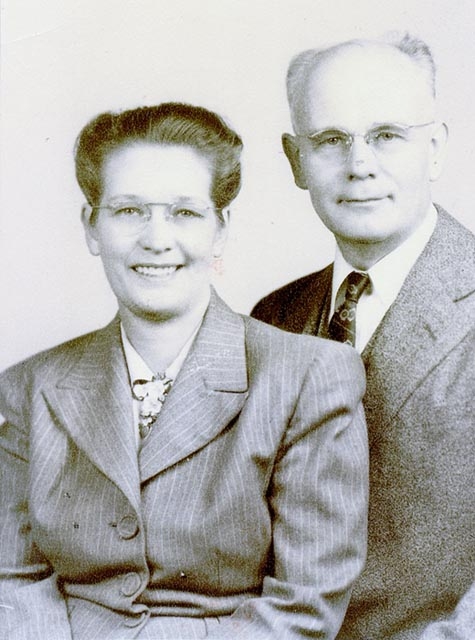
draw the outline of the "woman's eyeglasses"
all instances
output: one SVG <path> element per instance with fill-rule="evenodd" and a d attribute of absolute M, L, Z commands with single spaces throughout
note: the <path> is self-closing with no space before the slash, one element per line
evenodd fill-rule
<path fill-rule="evenodd" d="M 91 207 L 96 217 L 98 212 L 104 210 L 108 219 L 118 231 L 129 234 L 139 233 L 149 222 L 152 218 L 154 207 L 161 207 L 165 220 L 174 224 L 182 226 L 194 225 L 205 218 L 209 217 L 210 213 L 216 214 L 216 209 L 209 204 L 188 200 L 180 200 L 175 202 L 165 203 L 160 202 L 146 203 L 134 200 L 125 200 Z"/>

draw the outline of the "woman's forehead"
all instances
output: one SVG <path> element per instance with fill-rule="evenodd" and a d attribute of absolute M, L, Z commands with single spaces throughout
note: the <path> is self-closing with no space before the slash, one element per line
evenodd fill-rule
<path fill-rule="evenodd" d="M 192 194 L 204 198 L 209 196 L 212 178 L 212 171 L 209 159 L 197 150 L 188 146 L 143 142 L 133 142 L 135 143 L 122 145 L 109 153 L 105 159 L 102 167 L 103 197 L 114 196 L 118 194 L 142 196 L 153 199 L 163 198 L 186 194 Z"/>

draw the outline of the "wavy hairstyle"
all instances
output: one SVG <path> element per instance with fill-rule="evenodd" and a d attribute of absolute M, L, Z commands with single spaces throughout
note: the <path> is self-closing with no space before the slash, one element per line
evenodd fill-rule
<path fill-rule="evenodd" d="M 108 155 L 121 146 L 137 142 L 190 146 L 211 160 L 214 172 L 211 196 L 219 217 L 222 222 L 222 211 L 238 194 L 241 184 L 241 172 L 240 157 L 242 149 L 242 140 L 224 121 L 219 115 L 204 108 L 182 103 L 169 102 L 154 106 L 145 106 L 117 113 L 111 112 L 102 113 L 95 117 L 81 130 L 75 145 L 75 164 L 77 181 L 89 204 L 93 206 L 99 204 L 102 194 L 103 184 L 102 167 Z"/>

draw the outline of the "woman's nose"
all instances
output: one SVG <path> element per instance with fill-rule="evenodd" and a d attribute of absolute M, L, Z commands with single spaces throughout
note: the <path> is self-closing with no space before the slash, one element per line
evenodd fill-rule
<path fill-rule="evenodd" d="M 168 213 L 168 209 L 163 205 L 150 205 L 150 216 L 140 233 L 140 241 L 143 247 L 150 250 L 159 251 L 165 251 L 173 247 L 175 235 L 173 222 Z"/>

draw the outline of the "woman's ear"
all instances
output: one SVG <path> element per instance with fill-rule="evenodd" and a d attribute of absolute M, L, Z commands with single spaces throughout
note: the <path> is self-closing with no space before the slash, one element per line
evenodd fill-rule
<path fill-rule="evenodd" d="M 448 128 L 445 122 L 440 122 L 434 130 L 431 140 L 431 153 L 430 178 L 431 181 L 435 181 L 439 178 L 442 171 L 444 161 L 446 153 L 448 136 Z"/>
<path fill-rule="evenodd" d="M 88 204 L 83 204 L 81 211 L 81 219 L 85 233 L 86 240 L 89 250 L 92 255 L 97 256 L 100 254 L 100 250 L 94 216 L 94 209 Z"/>
<path fill-rule="evenodd" d="M 304 173 L 302 169 L 301 163 L 300 150 L 295 137 L 285 132 L 282 137 L 282 142 L 283 148 L 291 167 L 296 185 L 302 189 L 307 189 L 307 185 Z"/>
<path fill-rule="evenodd" d="M 213 246 L 213 258 L 218 258 L 222 255 L 227 240 L 230 220 L 230 209 L 223 209 L 221 212 L 221 220 L 218 221 L 218 224 L 215 239 Z"/>

